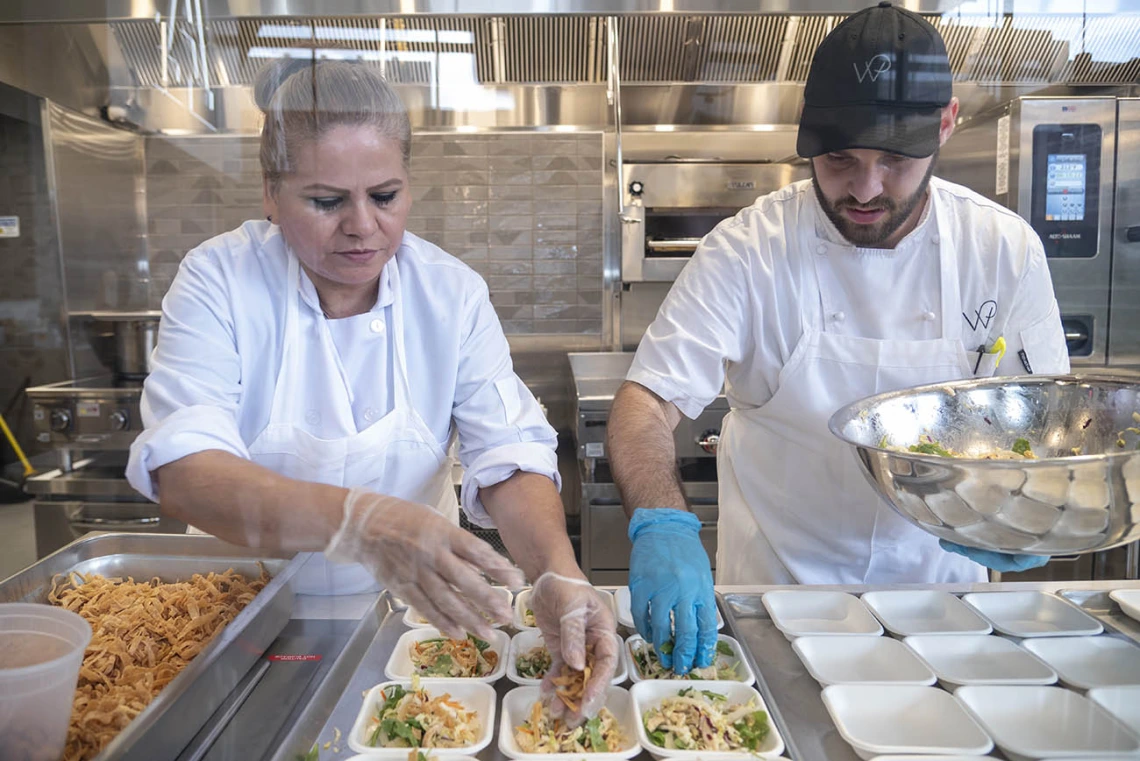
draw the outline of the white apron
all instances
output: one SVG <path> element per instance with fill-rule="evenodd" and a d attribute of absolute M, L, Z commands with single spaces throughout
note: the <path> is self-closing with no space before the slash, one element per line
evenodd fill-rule
<path fill-rule="evenodd" d="M 458 523 L 458 505 L 453 488 L 450 458 L 413 406 L 405 356 L 403 306 L 397 257 L 388 261 L 390 284 L 395 296 L 392 306 L 394 408 L 385 416 L 358 433 L 352 413 L 352 393 L 346 382 L 327 322 L 319 318 L 303 331 L 299 314 L 301 277 L 298 259 L 290 251 L 283 355 L 273 398 L 269 423 L 248 448 L 254 462 L 290 478 L 346 487 L 362 486 L 380 493 L 435 507 L 451 521 Z M 379 589 L 375 581 L 362 565 L 330 563 L 319 553 L 296 576 L 295 590 L 303 594 L 350 594 Z M 336 421 L 340 436 L 322 440 L 307 432 L 304 419 L 316 415 Z"/>
<path fill-rule="evenodd" d="M 960 337 L 960 296 L 957 259 L 940 230 L 936 204 L 930 209 L 935 218 L 915 243 L 939 249 L 943 337 L 932 340 L 879 340 L 829 333 L 820 314 L 842 320 L 834 298 L 838 288 L 825 257 L 849 255 L 849 251 L 817 236 L 814 203 L 800 207 L 798 260 L 804 285 L 800 298 L 804 332 L 779 377 L 777 393 L 760 408 L 732 410 L 725 418 L 718 450 L 719 506 L 717 581 L 722 584 L 869 584 L 985 581 L 984 569 L 968 559 L 939 549 L 936 538 L 907 522 L 874 492 L 859 469 L 854 452 L 827 429 L 830 416 L 841 407 L 866 396 L 913 386 L 971 377 L 973 372 Z"/>

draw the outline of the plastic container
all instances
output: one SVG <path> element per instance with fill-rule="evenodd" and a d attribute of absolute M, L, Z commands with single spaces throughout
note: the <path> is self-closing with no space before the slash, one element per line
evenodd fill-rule
<path fill-rule="evenodd" d="M 608 688 L 605 705 L 613 714 L 621 728 L 626 743 L 623 748 L 605 753 L 535 754 L 522 752 L 515 739 L 514 728 L 527 720 L 534 703 L 540 699 L 540 688 L 533 686 L 523 686 L 512 690 L 503 697 L 498 743 L 499 749 L 508 758 L 535 761 L 542 759 L 570 759 L 577 761 L 581 759 L 606 760 L 628 759 L 639 754 L 637 726 L 639 722 L 628 691 L 620 687 L 612 686 Z"/>
<path fill-rule="evenodd" d="M 1099 759 L 1126 756 L 1140 752 L 1140 739 L 1102 708 L 1081 695 L 1058 687 L 1018 686 L 966 686 L 954 692 L 954 699 L 964 706 L 985 728 L 1010 761 L 1025 761 L 1029 759 L 1086 757 Z"/>
<path fill-rule="evenodd" d="M 878 636 L 843 638 L 833 637 L 800 637 L 793 641 L 792 647 L 811 675 L 824 687 L 834 684 L 876 684 L 929 686 L 935 684 L 935 673 L 899 640 Z"/>
<path fill-rule="evenodd" d="M 407 626 L 414 628 L 434 628 L 434 625 L 429 622 L 413 607 L 409 605 L 406 609 L 403 618 L 403 623 Z M 497 594 L 503 596 L 509 606 L 512 604 L 513 595 L 511 591 L 504 587 L 494 586 L 493 588 Z M 501 628 L 504 624 L 492 623 L 492 628 Z"/>
<path fill-rule="evenodd" d="M 1140 685 L 1101 687 L 1090 689 L 1087 694 L 1088 698 L 1102 707 L 1122 722 L 1136 734 L 1140 735 Z"/>
<path fill-rule="evenodd" d="M 1049 685 L 1057 682 L 1057 674 L 1051 667 L 1010 640 L 997 636 L 958 635 L 954 636 L 917 636 L 904 638 L 903 643 L 918 655 L 934 672 L 942 686 L 951 690 L 971 684 L 1020 685 Z"/>
<path fill-rule="evenodd" d="M 1130 589 L 1128 590 L 1114 590 L 1109 594 L 1110 598 L 1118 604 L 1126 615 L 1140 622 L 1140 589 Z"/>
<path fill-rule="evenodd" d="M 739 642 L 733 638 L 723 635 L 718 635 L 718 643 L 723 642 L 732 649 L 738 679 L 721 681 L 732 681 L 750 685 L 757 681 Z M 644 639 L 639 635 L 635 634 L 627 639 L 622 648 L 623 661 L 631 679 L 634 684 L 644 681 L 653 681 L 642 676 L 635 661 L 633 653 L 634 649 L 644 643 Z M 728 657 L 718 654 L 718 660 L 723 660 Z M 680 682 L 685 680 L 666 680 Z"/>
<path fill-rule="evenodd" d="M 631 605 L 631 597 L 628 585 L 617 589 L 614 594 L 616 605 L 617 620 L 620 625 L 632 631 L 636 631 L 636 626 L 632 616 Z M 724 621 L 718 606 L 717 615 L 717 631 L 723 629 L 724 625 Z"/>
<path fill-rule="evenodd" d="M 1041 592 L 1028 591 L 1024 592 L 994 592 L 970 593 L 963 596 L 962 600 L 989 621 L 998 632 L 1019 638 L 1085 635 L 1097 635 L 1103 631 L 1102 624 L 1073 605 L 1054 595 Z"/>
<path fill-rule="evenodd" d="M 783 590 L 765 593 L 762 597 L 762 603 L 775 626 L 790 640 L 800 636 L 827 636 L 882 635 L 883 627 L 859 599 L 848 593 L 829 591 L 800 591 Z"/>
<path fill-rule="evenodd" d="M 385 676 L 392 680 L 410 680 L 415 672 L 415 667 L 411 659 L 410 650 L 414 642 L 444 637 L 436 628 L 415 628 L 403 634 L 398 640 L 385 668 Z M 490 647 L 498 656 L 498 662 L 495 669 L 489 674 L 479 677 L 434 677 L 421 675 L 421 681 L 425 684 L 441 681 L 449 681 L 457 679 L 464 681 L 470 680 L 492 684 L 504 676 L 507 668 L 507 658 L 510 642 L 509 635 L 496 629 L 488 643 Z"/>
<path fill-rule="evenodd" d="M 971 717 L 949 693 L 935 687 L 909 686 L 838 685 L 825 688 L 822 694 L 824 703 L 840 734 L 863 760 L 880 755 L 986 755 L 993 749 L 993 742 L 975 718 Z"/>
<path fill-rule="evenodd" d="M 518 673 L 517 660 L 520 655 L 537 646 L 544 645 L 544 639 L 542 633 L 536 629 L 528 629 L 519 632 L 511 640 L 507 658 L 507 667 L 506 674 L 509 680 L 521 686 L 537 686 L 541 684 L 541 679 L 525 677 Z M 611 685 L 619 685 L 627 681 L 628 675 L 624 659 L 619 651 L 618 661 L 615 667 L 615 673 L 611 681 Z M 621 648 L 620 638 L 615 634 L 620 648 Z"/>
<path fill-rule="evenodd" d="M 701 761 L 713 755 L 741 759 L 749 759 L 758 756 L 769 758 L 781 756 L 785 748 L 785 743 L 761 695 L 751 686 L 735 682 L 719 681 L 696 681 L 650 680 L 634 684 L 630 691 L 636 712 L 638 737 L 642 747 L 655 757 L 661 759 L 682 759 L 686 761 Z M 699 691 L 709 691 L 724 695 L 729 705 L 746 703 L 751 699 L 755 700 L 758 710 L 768 712 L 770 732 L 759 749 L 754 753 L 744 750 L 736 752 L 665 749 L 652 743 L 647 734 L 644 723 L 644 717 L 647 711 L 660 705 L 663 699 L 675 696 L 682 690 L 693 688 Z"/>
<path fill-rule="evenodd" d="M 929 590 L 890 590 L 864 593 L 861 599 L 889 632 L 900 637 L 919 635 L 989 634 L 992 630 L 991 625 L 953 595 L 943 591 Z"/>
<path fill-rule="evenodd" d="M 1096 687 L 1123 685 L 1140 685 L 1140 647 L 1128 641 L 1107 636 L 1090 637 L 1071 637 L 1024 641 L 1020 645 L 1056 670 L 1063 684 L 1077 689 L 1086 690 Z"/>
<path fill-rule="evenodd" d="M 473 756 L 490 744 L 493 738 L 496 709 L 496 694 L 493 686 L 470 679 L 456 680 L 441 680 L 421 685 L 433 698 L 448 693 L 454 701 L 475 712 L 480 725 L 477 739 L 473 744 L 459 748 L 437 749 L 440 754 Z M 407 761 L 410 748 L 378 748 L 367 745 L 369 723 L 376 712 L 377 706 L 383 702 L 382 693 L 388 687 L 399 685 L 408 690 L 412 689 L 410 680 L 389 681 L 378 685 L 367 692 L 355 722 L 347 737 L 347 743 L 352 750 L 373 759 L 389 759 L 393 761 Z M 424 748 L 425 755 L 434 749 Z"/>
<path fill-rule="evenodd" d="M 530 599 L 533 589 L 527 587 L 516 594 L 514 600 L 514 613 L 512 625 L 517 631 L 533 630 L 538 627 L 525 623 L 525 612 L 530 606 Z M 618 614 L 617 606 L 613 593 L 607 590 L 594 588 L 597 592 L 609 605 L 616 618 Z"/>
<path fill-rule="evenodd" d="M 0 752 L 0 756 L 38 761 L 57 761 L 63 753 L 81 663 L 92 634 L 89 624 L 79 615 L 55 606 L 29 603 L 0 603 Z"/>

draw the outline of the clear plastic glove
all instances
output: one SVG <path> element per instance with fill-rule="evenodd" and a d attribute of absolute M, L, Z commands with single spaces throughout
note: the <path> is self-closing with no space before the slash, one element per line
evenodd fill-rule
<path fill-rule="evenodd" d="M 632 544 L 629 581 L 632 614 L 637 630 L 645 640 L 652 643 L 663 666 L 682 676 L 695 667 L 709 667 L 713 662 L 717 640 L 717 617 L 712 573 L 708 557 L 699 537 L 701 525 L 695 515 L 681 510 L 660 509 L 637 509 L 630 521 L 628 534 Z M 670 641 L 674 642 L 671 653 L 663 652 L 663 646 Z"/>
<path fill-rule="evenodd" d="M 489 640 L 492 631 L 484 613 L 497 623 L 507 624 L 511 619 L 510 606 L 492 588 L 483 574 L 511 588 L 521 587 L 524 581 L 522 573 L 488 544 L 456 526 L 430 507 L 360 488 L 350 490 L 344 502 L 342 523 L 325 550 L 325 555 L 332 561 L 361 563 L 390 592 L 414 607 L 447 636 L 460 639 L 470 632 Z"/>
<path fill-rule="evenodd" d="M 551 714 L 574 726 L 595 715 L 605 704 L 606 692 L 616 668 L 619 650 L 615 621 L 610 606 L 586 580 L 570 578 L 549 572 L 544 574 L 535 582 L 531 596 L 531 607 L 553 661 L 542 683 L 541 691 L 544 696 L 552 696 L 555 690 L 553 679 L 560 675 L 563 664 L 576 671 L 585 670 L 587 645 L 592 647 L 594 663 L 577 712 L 572 712 L 558 699 L 550 701 Z"/>
<path fill-rule="evenodd" d="M 973 548 L 968 547 L 940 539 L 939 544 L 943 550 L 961 555 L 979 564 L 996 571 L 1003 573 L 1027 571 L 1045 565 L 1051 558 L 1050 556 L 1004 553 Z"/>

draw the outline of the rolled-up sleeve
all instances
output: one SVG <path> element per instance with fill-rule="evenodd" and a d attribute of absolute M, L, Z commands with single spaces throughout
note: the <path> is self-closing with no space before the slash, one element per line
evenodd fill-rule
<path fill-rule="evenodd" d="M 489 299 L 487 287 L 481 282 L 473 289 L 464 310 L 463 337 L 452 413 L 459 435 L 459 459 L 465 470 L 461 491 L 463 508 L 472 522 L 488 527 L 494 524 L 479 498 L 479 489 L 500 483 L 521 470 L 549 477 L 560 490 L 561 484 L 556 455 L 557 437 L 534 397 L 514 372 L 508 343 Z"/>
<path fill-rule="evenodd" d="M 220 267 L 203 252 L 193 252 L 185 258 L 163 302 L 158 341 L 151 359 L 151 370 L 145 382 L 141 402 L 141 413 L 145 430 L 132 442 L 126 475 L 133 488 L 157 502 L 157 493 L 152 473 L 163 465 L 204 450 L 220 450 L 248 459 L 249 453 L 238 428 L 237 417 L 241 396 L 241 364 L 236 346 L 228 288 Z"/>

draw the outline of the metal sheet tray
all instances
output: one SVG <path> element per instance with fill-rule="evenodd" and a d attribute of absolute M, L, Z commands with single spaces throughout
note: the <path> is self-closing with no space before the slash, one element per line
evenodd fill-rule
<path fill-rule="evenodd" d="M 222 572 L 232 569 L 252 578 L 260 575 L 259 560 L 272 580 L 255 598 L 94 760 L 152 761 L 175 758 L 284 628 L 292 613 L 294 596 L 290 580 L 308 555 L 299 555 L 291 560 L 261 557 L 259 551 L 233 546 L 211 536 L 122 533 L 88 534 L 0 583 L 0 602 L 46 602 L 54 576 L 73 571 L 146 580 L 156 577 L 165 582 L 183 580 L 195 573 Z"/>

